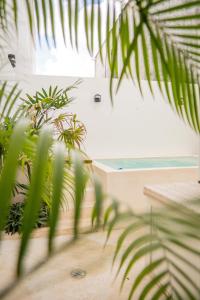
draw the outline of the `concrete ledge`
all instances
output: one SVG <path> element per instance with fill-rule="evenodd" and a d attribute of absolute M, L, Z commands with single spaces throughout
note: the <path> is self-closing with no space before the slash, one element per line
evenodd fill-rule
<path fill-rule="evenodd" d="M 151 198 L 152 199 L 159 202 L 161 204 L 171 204 L 175 202 L 178 203 L 183 204 L 187 206 L 192 208 L 192 204 L 193 204 L 195 200 L 200 199 L 200 184 L 196 182 L 180 182 L 178 183 L 173 183 L 165 184 L 153 185 L 145 186 L 144 189 L 144 195 Z"/>

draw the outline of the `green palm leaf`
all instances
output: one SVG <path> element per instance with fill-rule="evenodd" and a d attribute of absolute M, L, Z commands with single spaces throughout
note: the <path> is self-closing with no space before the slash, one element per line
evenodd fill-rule
<path fill-rule="evenodd" d="M 30 237 L 32 230 L 33 232 L 34 225 L 37 219 L 38 213 L 40 207 L 42 190 L 43 188 L 43 184 L 45 180 L 45 176 L 48 159 L 48 153 L 50 145 L 50 133 L 49 129 L 43 129 L 39 138 L 37 149 L 36 156 L 32 173 L 31 181 L 25 208 L 23 221 L 22 228 L 22 238 L 19 253 L 17 268 L 17 273 L 19 277 L 23 271 L 23 261 L 26 251 Z"/>
<path fill-rule="evenodd" d="M 1 107 L 0 120 L 2 121 L 7 117 L 13 118 L 14 114 L 14 111 L 15 113 L 17 109 L 15 108 L 17 103 L 18 103 L 21 93 L 21 91 L 19 88 L 19 84 L 17 83 L 13 85 L 12 85 L 6 81 L 5 81 L 1 84 L 0 89 L 0 103 Z"/>
<path fill-rule="evenodd" d="M 107 0 L 106 19 L 105 32 L 102 33 L 101 23 L 103 23 L 100 2 L 92 1 L 89 7 L 87 1 L 83 1 L 84 7 L 85 38 L 88 49 L 92 54 L 94 46 L 94 35 L 96 36 L 100 46 L 102 44 L 102 36 L 106 37 L 105 49 L 111 77 L 110 92 L 112 96 L 114 87 L 112 83 L 113 79 L 119 73 L 118 89 L 124 76 L 130 76 L 133 80 L 137 79 L 139 86 L 142 92 L 141 79 L 147 79 L 151 92 L 155 93 L 151 84 L 152 79 L 156 78 L 160 89 L 166 97 L 174 110 L 182 118 L 198 133 L 200 128 L 199 111 L 199 95 L 196 91 L 196 86 L 199 86 L 200 52 L 199 53 L 200 44 L 199 23 L 198 25 L 199 16 L 196 12 L 199 2 L 195 0 L 190 1 L 186 0 L 179 3 L 173 0 L 151 1 L 142 1 L 131 0 L 127 2 L 122 1 L 120 10 L 118 15 L 116 15 L 116 5 L 115 1 Z M 56 40 L 55 19 L 56 4 L 52 1 L 34 0 L 32 9 L 30 9 L 29 1 L 25 1 L 29 20 L 29 25 L 31 33 L 33 33 L 33 21 L 36 17 L 37 33 L 40 40 L 43 30 L 44 30 L 47 43 L 51 47 L 51 36 L 53 37 L 54 45 Z M 66 31 L 69 30 L 71 43 L 75 42 L 76 47 L 78 50 L 79 40 L 79 11 L 80 5 L 79 0 L 73 1 L 68 1 L 68 6 L 66 7 L 64 1 L 59 0 L 59 5 L 60 17 L 56 20 L 60 24 L 64 40 L 66 35 Z M 18 25 L 18 7 L 17 4 L 13 5 L 15 25 Z M 100 47 L 100 57 L 102 61 L 102 48 Z M 3 17 L 6 18 L 6 10 Z M 132 61 L 135 56 L 135 63 Z M 184 69 L 184 76 L 181 75 Z"/>
<path fill-rule="evenodd" d="M 200 241 L 200 237 L 198 232 L 199 224 L 199 214 L 187 208 L 183 205 L 174 204 L 173 207 L 164 207 L 150 214 L 136 215 L 130 212 L 123 213 L 125 227 L 118 239 L 114 256 L 113 262 L 117 264 L 117 259 L 121 254 L 117 275 L 121 272 L 123 273 L 121 288 L 125 285 L 126 277 L 129 276 L 132 269 L 134 273 L 133 283 L 129 295 L 129 299 L 135 299 L 136 295 L 140 294 L 139 299 L 170 299 L 174 297 L 178 299 L 198 299 L 200 289 L 195 278 L 198 278 L 200 274 L 200 266 L 197 262 L 200 254 L 198 246 Z M 122 216 L 120 206 L 118 208 L 118 214 L 115 213 L 114 202 L 112 207 L 109 208 L 109 215 L 115 214 L 115 218 L 111 217 L 107 217 L 107 223 L 109 235 L 112 233 L 118 220 L 122 220 Z M 200 203 L 197 199 L 196 203 L 197 207 Z M 145 259 L 149 257 L 149 263 Z M 132 218 L 132 224 L 129 223 Z M 142 231 L 142 235 L 138 234 Z M 146 263 L 143 263 L 144 259 Z"/>
<path fill-rule="evenodd" d="M 78 154 L 74 154 L 75 158 L 74 159 L 74 175 L 75 185 L 74 183 L 75 188 L 74 192 L 75 194 L 74 199 L 75 197 L 74 214 L 74 218 L 73 233 L 74 239 L 78 239 L 80 221 L 81 219 L 81 213 L 83 202 L 86 185 L 88 178 L 87 174 L 85 172 L 83 167 L 82 162 L 78 156 L 76 155 Z"/>
<path fill-rule="evenodd" d="M 0 232 L 4 227 L 9 208 L 9 205 L 11 201 L 13 186 L 14 188 L 15 178 L 17 173 L 18 163 L 18 157 L 20 153 L 22 150 L 25 139 L 25 130 L 27 127 L 27 122 L 19 122 L 16 126 L 13 133 L 11 137 L 8 151 L 7 158 L 2 171 L 1 173 L 0 182 L 0 209 L 1 213 L 0 222 Z"/>
<path fill-rule="evenodd" d="M 50 219 L 49 240 L 49 253 L 53 252 L 52 251 L 53 243 L 53 237 L 55 236 L 57 221 L 58 223 L 59 214 L 59 210 L 61 206 L 63 196 L 64 178 L 65 155 L 65 147 L 61 144 L 62 145 L 57 145 L 55 152 L 54 166 L 53 171 L 54 171 L 53 178 L 53 186 L 52 205 Z"/>

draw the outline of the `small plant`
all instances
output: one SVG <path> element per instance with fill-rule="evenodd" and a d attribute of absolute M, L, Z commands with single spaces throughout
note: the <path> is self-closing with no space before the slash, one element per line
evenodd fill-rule
<path fill-rule="evenodd" d="M 7 222 L 4 229 L 7 234 L 11 234 L 12 235 L 16 233 L 21 233 L 21 227 L 23 222 L 23 218 L 25 206 L 25 203 L 23 202 L 16 202 L 18 203 L 13 203 L 10 207 L 9 214 L 7 218 Z M 34 228 L 39 228 L 44 227 L 48 225 L 49 215 L 49 211 L 48 206 L 44 203 L 43 203 L 40 208 L 37 222 L 35 224 Z"/>
<path fill-rule="evenodd" d="M 74 90 L 81 81 L 77 81 L 72 85 L 65 89 L 58 89 L 58 85 L 54 89 L 51 85 L 48 90 L 43 89 L 39 92 L 37 91 L 33 97 L 26 93 L 26 98 L 21 99 L 23 103 L 18 110 L 18 115 L 28 117 L 31 121 L 31 133 L 38 135 L 39 131 L 45 124 L 49 125 L 53 125 L 54 133 L 54 139 L 56 139 L 64 141 L 66 145 L 72 148 L 80 147 L 84 139 L 86 132 L 85 126 L 82 122 L 77 119 L 77 115 L 72 113 L 66 112 L 63 113 L 63 110 L 67 108 L 75 98 L 68 96 L 69 91 Z"/>
<path fill-rule="evenodd" d="M 53 120 L 53 124 L 55 125 L 56 129 L 56 135 L 58 138 L 58 140 L 63 141 L 69 150 L 71 149 L 75 149 L 77 147 L 80 149 L 85 137 L 86 131 L 86 129 L 83 123 L 78 120 L 77 119 L 77 115 L 75 114 L 60 114 L 57 118 Z"/>

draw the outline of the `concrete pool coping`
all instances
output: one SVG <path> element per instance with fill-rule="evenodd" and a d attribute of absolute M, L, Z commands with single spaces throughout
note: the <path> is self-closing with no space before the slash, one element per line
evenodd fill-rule
<path fill-rule="evenodd" d="M 186 167 L 178 167 L 156 168 L 134 169 L 128 169 L 116 170 L 101 163 L 94 161 L 92 166 L 95 174 L 96 174 L 102 184 L 103 190 L 106 195 L 110 195 L 132 208 L 134 211 L 139 212 L 149 209 L 149 204 L 143 192 L 144 186 L 156 184 L 160 184 L 177 182 L 198 181 L 199 174 L 199 170 L 198 166 Z"/>
<path fill-rule="evenodd" d="M 94 166 L 100 168 L 104 171 L 108 173 L 117 172 L 119 173 L 124 172 L 145 171 L 150 170 L 148 171 L 159 170 L 168 170 L 185 169 L 196 169 L 199 167 L 197 166 L 187 166 L 180 167 L 182 166 L 176 167 L 164 167 L 146 168 L 138 168 L 128 169 L 124 168 L 120 169 L 115 169 L 111 167 L 105 165 L 105 164 L 98 162 L 94 160 L 93 161 L 92 166 Z"/>

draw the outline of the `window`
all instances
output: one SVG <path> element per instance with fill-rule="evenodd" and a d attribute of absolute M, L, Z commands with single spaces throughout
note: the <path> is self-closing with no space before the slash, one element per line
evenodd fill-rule
<path fill-rule="evenodd" d="M 98 50 L 97 44 L 95 46 L 94 57 L 91 57 L 86 47 L 84 26 L 81 26 L 81 22 L 83 25 L 84 19 L 83 0 L 81 0 L 79 4 L 80 13 L 79 24 L 79 48 L 78 53 L 76 49 L 71 47 L 69 40 L 69 33 L 67 33 L 66 39 L 68 42 L 66 46 L 65 45 L 62 36 L 62 31 L 59 25 L 57 25 L 56 30 L 57 37 L 56 48 L 48 49 L 48 48 L 45 42 L 45 34 L 43 37 L 41 42 L 42 44 L 42 48 L 38 43 L 36 51 L 36 67 L 35 72 L 38 74 L 48 75 L 52 75 L 84 77 L 94 77 L 95 73 L 95 54 Z M 58 14 L 58 9 L 59 8 L 55 7 L 55 14 Z M 92 0 L 88 0 L 88 4 L 89 6 Z M 101 0 L 102 4 L 105 0 Z M 94 1 L 97 3 L 97 0 Z"/>

